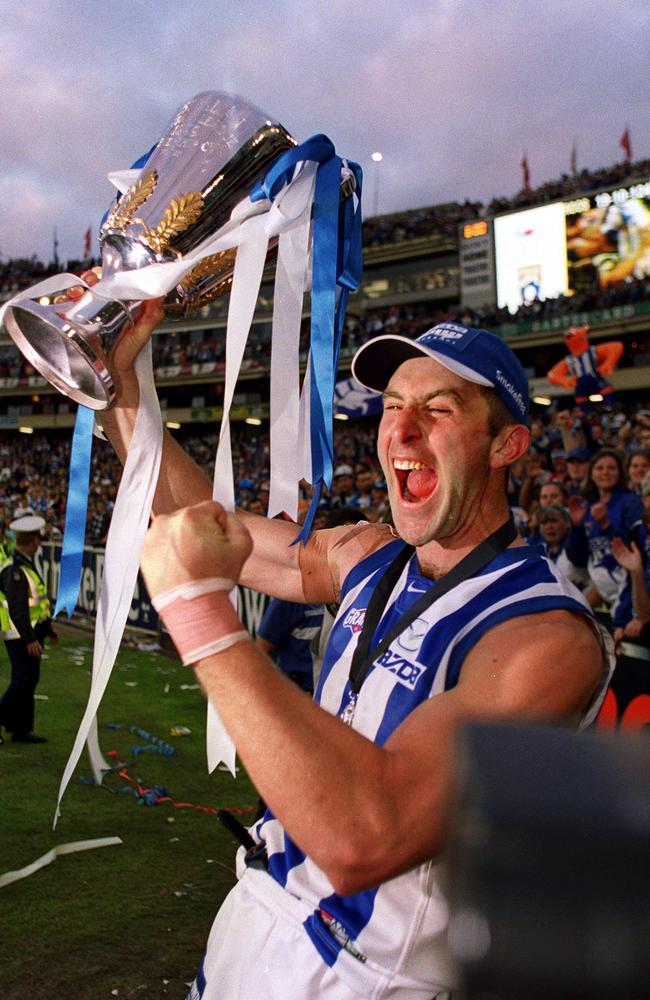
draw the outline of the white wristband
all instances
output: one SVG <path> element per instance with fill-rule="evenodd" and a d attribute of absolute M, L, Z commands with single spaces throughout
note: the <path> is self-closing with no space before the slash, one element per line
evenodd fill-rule
<path fill-rule="evenodd" d="M 186 582 L 157 595 L 151 600 L 155 610 L 159 612 L 179 598 L 188 601 L 208 593 L 222 591 L 230 591 L 236 586 L 235 582 L 226 578 L 216 577 L 210 577 Z"/>

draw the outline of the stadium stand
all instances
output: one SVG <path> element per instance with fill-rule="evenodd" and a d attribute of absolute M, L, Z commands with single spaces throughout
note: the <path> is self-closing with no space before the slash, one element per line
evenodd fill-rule
<path fill-rule="evenodd" d="M 650 161 L 636 161 L 562 177 L 509 198 L 495 198 L 487 207 L 472 199 L 365 219 L 366 270 L 361 291 L 351 299 L 341 350 L 341 377 L 347 377 L 350 357 L 364 340 L 380 332 L 397 332 L 414 338 L 436 322 L 448 321 L 485 327 L 510 338 L 527 370 L 534 395 L 543 396 L 545 372 L 564 355 L 562 332 L 576 320 L 591 324 L 593 341 L 614 336 L 625 341 L 625 350 L 617 375 L 617 408 L 605 420 L 600 439 L 625 450 L 634 444 L 635 413 L 646 408 L 650 399 L 650 275 L 633 273 L 600 287 L 597 281 L 556 298 L 535 298 L 513 311 L 492 301 L 473 306 L 462 302 L 459 272 L 459 228 L 467 221 L 533 205 L 539 205 L 650 177 Z M 4 430 L 0 452 L 0 521 L 6 524 L 16 506 L 30 506 L 46 514 L 52 533 L 63 529 L 70 432 L 75 407 L 53 391 L 21 357 L 3 330 L 0 334 L 0 422 Z M 201 464 L 211 470 L 216 446 L 225 354 L 225 309 L 223 299 L 184 320 L 164 323 L 153 342 L 153 358 L 165 419 L 182 425 L 179 436 Z M 269 475 L 268 433 L 265 427 L 271 308 L 270 291 L 263 290 L 246 351 L 235 403 L 233 439 L 236 478 L 252 481 L 252 496 Z M 100 544 L 104 538 L 120 469 L 108 445 L 95 443 L 88 520 L 89 538 Z M 0 262 L 0 301 L 44 278 L 65 270 L 78 273 L 95 261 L 41 262 L 34 257 Z M 354 420 L 336 427 L 337 460 L 357 466 L 366 463 L 380 477 L 372 456 L 373 422 Z M 551 441 L 559 435 L 557 415 L 571 400 L 555 395 L 552 407 L 539 406 L 539 416 Z M 256 429 L 243 423 L 253 412 L 264 424 Z M 306 361 L 309 318 L 305 318 L 302 360 Z M 378 506 L 386 506 L 378 491 Z"/>

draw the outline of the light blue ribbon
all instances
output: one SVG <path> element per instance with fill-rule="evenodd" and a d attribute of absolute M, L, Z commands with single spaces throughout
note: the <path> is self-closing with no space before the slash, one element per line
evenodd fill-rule
<path fill-rule="evenodd" d="M 71 451 L 68 491 L 61 559 L 61 572 L 54 617 L 64 608 L 69 618 L 73 613 L 77 602 L 82 566 L 86 524 L 93 430 L 94 411 L 79 404 L 74 430 Z M 155 149 L 155 145 L 133 163 L 131 169 L 141 168 L 148 160 Z M 112 207 L 111 202 L 100 223 L 100 230 Z"/>
<path fill-rule="evenodd" d="M 94 411 L 79 404 L 76 418 L 71 450 L 70 470 L 65 523 L 61 559 L 61 570 L 54 617 L 65 607 L 68 617 L 72 616 L 76 606 L 82 568 L 86 523 L 94 415 Z"/>
<path fill-rule="evenodd" d="M 342 332 L 349 291 L 359 286 L 362 273 L 361 234 L 361 207 L 362 171 L 358 164 L 348 163 L 356 182 L 356 202 L 351 196 L 341 201 L 340 194 L 342 159 L 335 154 L 334 146 L 326 136 L 319 134 L 281 155 L 272 166 L 263 181 L 257 183 L 250 194 L 252 202 L 265 198 L 272 200 L 281 188 L 292 179 L 295 166 L 299 161 L 310 160 L 318 163 L 313 210 L 313 246 L 311 316 L 311 438 L 313 495 L 310 508 L 297 541 L 305 541 L 309 537 L 324 485 L 331 487 L 333 468 L 333 401 Z"/>

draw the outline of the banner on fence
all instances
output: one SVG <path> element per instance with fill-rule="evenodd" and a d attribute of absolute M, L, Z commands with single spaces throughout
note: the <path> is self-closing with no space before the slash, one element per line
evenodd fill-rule
<path fill-rule="evenodd" d="M 91 618 L 95 617 L 104 565 L 104 548 L 84 548 L 81 579 L 76 613 Z M 158 615 L 153 607 L 143 580 L 139 574 L 128 616 L 128 626 L 158 635 L 159 627 Z M 238 587 L 238 610 L 246 628 L 255 637 L 268 601 L 268 596 L 246 588 Z M 44 543 L 36 557 L 37 569 L 46 582 L 50 596 L 55 596 L 58 588 L 60 572 L 61 545 Z"/>

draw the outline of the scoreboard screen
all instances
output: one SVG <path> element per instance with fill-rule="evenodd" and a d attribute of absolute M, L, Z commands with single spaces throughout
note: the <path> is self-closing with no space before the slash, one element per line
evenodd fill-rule
<path fill-rule="evenodd" d="M 494 218 L 494 227 L 497 292 L 497 304 L 514 312 L 521 306 L 539 299 L 554 298 L 567 292 L 567 262 L 565 244 L 565 215 L 562 203 L 554 203 Z"/>
<path fill-rule="evenodd" d="M 629 186 L 575 199 L 565 204 L 569 287 L 575 291 L 597 287 L 603 289 L 614 283 L 632 278 L 644 279 L 650 276 L 650 180 Z"/>
<path fill-rule="evenodd" d="M 494 219 L 497 304 L 514 312 L 522 305 L 564 294 L 602 289 L 622 280 L 650 278 L 650 181 L 642 181 L 625 188 L 617 188 L 499 216 Z"/>

